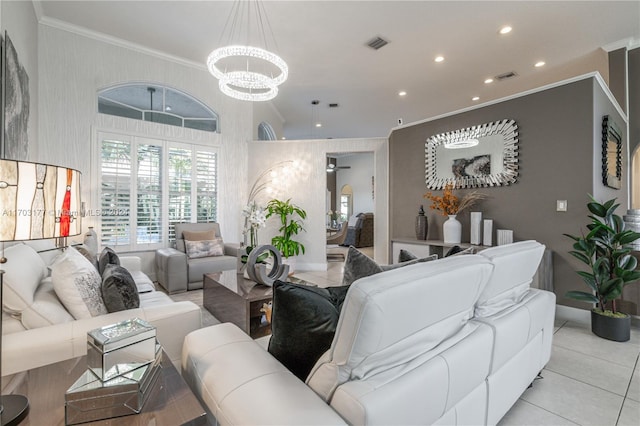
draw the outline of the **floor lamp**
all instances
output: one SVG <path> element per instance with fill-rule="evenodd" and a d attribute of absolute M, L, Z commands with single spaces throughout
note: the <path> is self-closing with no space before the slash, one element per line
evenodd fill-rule
<path fill-rule="evenodd" d="M 59 247 L 66 247 L 66 237 L 81 234 L 80 206 L 80 172 L 68 168 L 29 162 L 0 159 L 0 242 L 1 248 L 0 265 L 0 302 L 5 279 L 16 279 L 2 268 L 12 260 L 5 258 L 4 242 L 55 238 Z M 1 395 L 0 400 L 0 422 L 2 426 L 19 424 L 28 414 L 29 400 L 23 395 Z M 2 375 L 2 320 L 0 316 L 0 378 Z"/>

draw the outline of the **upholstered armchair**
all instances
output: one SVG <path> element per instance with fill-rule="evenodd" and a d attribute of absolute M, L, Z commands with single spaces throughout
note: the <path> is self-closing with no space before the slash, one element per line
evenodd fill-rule
<path fill-rule="evenodd" d="M 374 245 L 373 236 L 374 213 L 360 213 L 351 217 L 348 223 L 348 228 L 344 241 L 339 245 L 348 246 L 353 246 L 358 248 L 363 247 L 370 247 Z"/>
<path fill-rule="evenodd" d="M 171 294 L 202 288 L 204 274 L 217 272 L 236 268 L 238 244 L 221 243 L 219 223 L 181 223 L 175 225 L 175 233 L 176 237 L 175 248 L 165 248 L 157 250 L 155 258 L 158 283 Z M 211 250 L 212 255 L 195 254 L 186 248 L 190 240 L 206 242 L 210 246 L 209 242 L 218 238 L 222 246 L 219 251 Z"/>

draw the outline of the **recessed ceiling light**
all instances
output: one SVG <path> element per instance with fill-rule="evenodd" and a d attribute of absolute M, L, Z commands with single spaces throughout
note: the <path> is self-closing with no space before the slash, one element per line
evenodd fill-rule
<path fill-rule="evenodd" d="M 476 96 L 472 98 L 472 101 L 478 101 L 480 98 L 477 96 Z"/>
<path fill-rule="evenodd" d="M 319 128 L 323 126 L 322 125 L 321 123 L 317 123 L 316 122 L 315 127 Z"/>
<path fill-rule="evenodd" d="M 501 28 L 500 27 L 499 34 L 504 35 L 510 33 L 512 31 L 512 27 L 510 26 L 505 26 Z"/>
<path fill-rule="evenodd" d="M 489 84 L 493 82 L 494 81 L 493 78 L 487 78 L 484 82 L 485 84 Z"/>
<path fill-rule="evenodd" d="M 407 94 L 407 92 L 405 91 L 402 91 L 398 92 L 398 95 L 401 96 L 406 96 Z"/>
<path fill-rule="evenodd" d="M 438 62 L 442 62 L 444 61 L 444 57 L 442 56 L 436 56 L 434 60 L 435 62 L 440 63 Z"/>
<path fill-rule="evenodd" d="M 540 61 L 536 63 L 535 62 L 535 67 L 541 67 L 545 65 L 546 63 L 544 61 Z"/>

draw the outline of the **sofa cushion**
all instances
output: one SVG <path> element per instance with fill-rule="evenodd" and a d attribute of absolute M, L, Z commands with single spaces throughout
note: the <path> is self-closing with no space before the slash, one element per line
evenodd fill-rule
<path fill-rule="evenodd" d="M 2 268 L 5 272 L 3 276 L 3 298 L 2 302 L 4 310 L 9 313 L 19 313 L 23 311 L 33 304 L 34 300 L 34 295 L 41 281 L 47 274 L 47 268 L 43 260 L 33 248 L 24 244 L 17 244 L 5 249 L 5 255 L 7 262 L 2 264 Z"/>
<path fill-rule="evenodd" d="M 107 264 L 111 264 L 120 265 L 119 257 L 118 256 L 113 249 L 109 248 L 110 247 L 105 247 L 102 251 L 99 257 L 98 262 L 98 271 L 101 276 L 104 272 L 105 268 Z"/>
<path fill-rule="evenodd" d="M 113 312 L 136 308 L 140 306 L 140 300 L 138 294 L 136 283 L 130 273 L 122 266 L 112 264 L 108 264 L 105 269 L 102 278 L 102 284 L 101 288 L 103 301 L 108 311 Z"/>
<path fill-rule="evenodd" d="M 216 238 L 209 240 L 196 240 L 198 241 L 185 240 L 186 253 L 189 258 L 198 258 L 224 255 L 224 246 L 222 238 Z"/>
<path fill-rule="evenodd" d="M 273 305 L 271 327 L 272 335 L 269 341 L 268 351 L 295 375 L 302 380 L 305 380 L 312 367 L 324 352 L 330 347 L 337 325 L 341 307 L 347 292 L 347 287 L 321 288 L 278 281 L 273 284 Z"/>
<path fill-rule="evenodd" d="M 101 277 L 90 262 L 73 248 L 69 246 L 52 266 L 51 276 L 56 294 L 66 308 L 75 319 L 89 318 L 95 316 L 103 315 L 108 313 L 101 296 Z"/>
<path fill-rule="evenodd" d="M 188 269 L 188 282 L 199 282 L 203 280 L 203 275 L 207 273 L 219 272 L 225 270 L 236 269 L 237 265 L 237 257 L 224 255 L 226 256 L 220 256 L 201 258 L 189 259 L 187 267 Z"/>
<path fill-rule="evenodd" d="M 57 296 L 53 287 L 52 279 L 50 277 L 43 279 L 34 296 L 34 302 L 26 309 L 21 313 L 21 322 L 26 329 L 30 329 L 68 322 L 74 320 L 73 316 L 67 311 Z"/>
<path fill-rule="evenodd" d="M 495 265 L 495 270 L 489 282 L 477 301 L 475 315 L 479 317 L 485 317 L 493 315 L 521 301 L 528 291 L 534 275 L 544 254 L 545 246 L 535 241 L 529 240 L 490 248 L 482 251 L 478 254 L 488 259 Z"/>
<path fill-rule="evenodd" d="M 199 233 L 204 232 L 209 232 L 213 230 L 214 234 L 214 238 L 217 237 L 221 237 L 219 224 L 214 222 L 208 223 L 179 223 L 175 224 L 176 249 L 184 253 L 185 251 L 185 242 L 184 232 L 195 232 Z M 209 239 L 214 239 L 212 238 L 206 238 Z"/>
<path fill-rule="evenodd" d="M 217 237 L 214 229 L 210 229 L 212 230 L 199 232 L 195 231 L 188 231 L 186 230 L 182 232 L 182 236 L 185 241 L 194 241 L 213 240 Z"/>

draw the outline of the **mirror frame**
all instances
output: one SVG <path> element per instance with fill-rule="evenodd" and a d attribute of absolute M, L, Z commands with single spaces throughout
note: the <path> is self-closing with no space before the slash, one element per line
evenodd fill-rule
<path fill-rule="evenodd" d="M 453 184 L 455 188 L 470 188 L 500 186 L 515 183 L 519 174 L 518 151 L 518 127 L 514 119 L 504 119 L 498 121 L 435 135 L 428 138 L 425 144 L 425 162 L 426 184 L 429 190 L 438 190 L 444 188 L 448 184 Z M 499 173 L 487 176 L 469 176 L 461 178 L 445 178 L 437 176 L 436 163 L 436 149 L 441 145 L 448 143 L 474 138 L 479 138 L 500 134 L 503 138 L 503 170 Z"/>
<path fill-rule="evenodd" d="M 611 119 L 609 115 L 604 115 L 602 123 L 602 172 L 603 184 L 608 187 L 616 189 L 620 189 L 622 180 L 622 139 L 620 130 L 616 123 Z M 608 146 L 611 142 L 616 144 L 615 164 L 609 164 Z M 615 166 L 615 175 L 609 174 L 609 168 Z"/>

